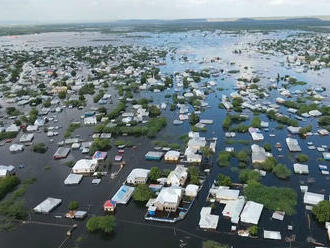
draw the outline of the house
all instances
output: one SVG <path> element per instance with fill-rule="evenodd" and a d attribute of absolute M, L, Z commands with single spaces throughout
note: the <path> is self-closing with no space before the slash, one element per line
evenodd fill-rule
<path fill-rule="evenodd" d="M 182 196 L 182 190 L 180 187 L 172 186 L 171 187 L 167 187 L 163 188 L 162 189 L 155 200 L 154 205 L 157 209 L 157 210 L 161 211 L 176 212 L 181 200 Z"/>
<path fill-rule="evenodd" d="M 219 187 L 217 191 L 216 192 L 216 200 L 220 202 L 224 202 L 236 200 L 238 199 L 240 191 L 238 190 L 230 189 L 222 187 Z"/>
<path fill-rule="evenodd" d="M 294 172 L 297 174 L 309 174 L 309 169 L 308 165 L 297 163 L 296 163 L 292 166 L 294 166 Z"/>
<path fill-rule="evenodd" d="M 175 169 L 169 173 L 169 174 L 167 178 L 167 184 L 171 185 L 180 186 L 184 185 L 187 179 L 188 175 L 188 169 L 182 165 L 177 165 Z"/>
<path fill-rule="evenodd" d="M 202 229 L 209 229 L 216 230 L 217 228 L 218 223 L 219 219 L 219 216 L 215 215 L 212 215 L 211 212 L 212 208 L 210 207 L 204 207 L 201 209 L 200 216 L 199 227 Z"/>
<path fill-rule="evenodd" d="M 20 127 L 15 125 L 16 124 L 11 124 L 13 125 L 8 126 L 5 131 L 8 132 L 18 132 L 20 129 Z"/>
<path fill-rule="evenodd" d="M 104 204 L 103 206 L 104 210 L 104 212 L 109 213 L 113 213 L 115 210 L 116 206 L 116 202 L 112 200 L 107 200 Z"/>
<path fill-rule="evenodd" d="M 79 159 L 73 167 L 72 170 L 73 173 L 78 174 L 91 174 L 95 172 L 98 167 L 98 164 L 96 160 L 81 159 L 80 161 Z"/>
<path fill-rule="evenodd" d="M 48 214 L 50 212 L 55 208 L 62 203 L 62 200 L 60 199 L 49 197 L 47 198 L 33 209 L 36 213 Z"/>
<path fill-rule="evenodd" d="M 105 161 L 107 157 L 107 152 L 97 151 L 96 151 L 93 156 L 92 159 L 96 161 L 97 161 L 97 162 L 99 165 L 104 164 Z"/>
<path fill-rule="evenodd" d="M 12 165 L 7 165 L 9 166 L 4 165 L 0 165 L 0 170 L 4 171 L 8 171 L 5 173 L 8 175 L 14 175 L 16 172 L 16 170 L 14 166 Z"/>
<path fill-rule="evenodd" d="M 190 184 L 189 183 L 185 189 L 185 195 L 191 197 L 196 197 L 198 193 L 199 187 L 198 185 Z"/>
<path fill-rule="evenodd" d="M 146 169 L 136 168 L 135 170 L 134 168 L 128 176 L 126 181 L 127 183 L 136 185 L 137 184 L 145 184 L 147 182 L 150 171 L 151 170 Z"/>
<path fill-rule="evenodd" d="M 149 153 L 148 151 L 146 155 L 145 153 L 145 159 L 148 160 L 161 160 L 162 156 L 163 158 L 164 152 L 149 151 Z"/>
<path fill-rule="evenodd" d="M 262 141 L 264 138 L 263 134 L 259 132 L 261 131 L 257 128 L 250 127 L 248 130 L 251 136 L 254 141 Z"/>
<path fill-rule="evenodd" d="M 289 150 L 291 152 L 300 152 L 301 150 L 301 148 L 297 140 L 292 138 L 286 138 L 286 142 Z"/>
<path fill-rule="evenodd" d="M 324 200 L 324 196 L 325 195 L 316 193 L 308 192 L 308 191 L 304 193 L 304 204 L 312 205 L 316 205 L 320 202 Z"/>
<path fill-rule="evenodd" d="M 239 198 L 233 201 L 229 201 L 222 212 L 223 216 L 231 218 L 231 222 L 237 224 L 239 221 L 239 217 L 242 210 L 244 206 L 245 202 L 245 200 L 243 196 L 240 196 Z"/>
<path fill-rule="evenodd" d="M 263 163 L 266 159 L 267 158 L 266 153 L 264 148 L 255 144 L 253 144 L 252 146 L 251 144 L 252 156 L 252 163 Z"/>
<path fill-rule="evenodd" d="M 59 147 L 53 156 L 54 159 L 59 159 L 66 158 L 68 155 L 70 151 L 70 148 L 60 147 Z"/>
<path fill-rule="evenodd" d="M 87 125 L 95 125 L 97 124 L 97 120 L 96 116 L 91 116 L 89 117 L 85 117 L 84 120 L 84 124 Z"/>
<path fill-rule="evenodd" d="M 165 161 L 174 161 L 174 162 L 179 160 L 180 156 L 180 152 L 171 150 L 167 152 L 166 153 L 164 157 Z"/>
<path fill-rule="evenodd" d="M 23 143 L 29 142 L 33 142 L 32 141 L 34 137 L 34 134 L 25 134 L 27 133 L 23 134 L 20 138 L 19 141 Z"/>
<path fill-rule="evenodd" d="M 263 204 L 257 203 L 252 201 L 248 201 L 245 206 L 241 214 L 240 219 L 243 222 L 249 224 L 253 224 L 257 225 L 259 221 L 263 208 Z"/>

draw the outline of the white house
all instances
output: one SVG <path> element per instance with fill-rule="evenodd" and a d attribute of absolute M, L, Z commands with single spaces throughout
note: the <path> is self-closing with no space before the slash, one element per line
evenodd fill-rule
<path fill-rule="evenodd" d="M 191 197 L 196 197 L 198 193 L 199 187 L 198 185 L 190 184 L 185 188 L 185 195 Z"/>
<path fill-rule="evenodd" d="M 202 229 L 209 229 L 216 230 L 218 224 L 219 216 L 211 214 L 211 207 L 204 207 L 201 209 L 200 216 L 199 227 Z"/>
<path fill-rule="evenodd" d="M 153 205 L 160 211 L 176 212 L 177 209 L 180 203 L 182 196 L 182 190 L 180 187 L 170 186 L 172 187 L 168 187 L 162 188 L 162 189 L 155 200 Z"/>
<path fill-rule="evenodd" d="M 164 156 L 165 161 L 178 161 L 180 156 L 180 152 L 171 150 L 167 152 Z"/>
<path fill-rule="evenodd" d="M 175 169 L 176 170 L 171 171 L 167 178 L 167 184 L 173 185 L 177 186 L 184 185 L 187 179 L 188 175 L 187 168 L 186 168 L 182 165 L 177 165 Z"/>
<path fill-rule="evenodd" d="M 127 179 L 127 183 L 132 184 L 145 184 L 147 182 L 150 171 L 151 170 L 146 169 L 136 168 L 135 170 L 134 168 L 128 176 Z"/>
<path fill-rule="evenodd" d="M 90 174 L 95 172 L 98 166 L 98 164 L 96 160 L 81 159 L 80 161 L 79 159 L 73 167 L 72 170 L 73 173 L 78 174 Z"/>

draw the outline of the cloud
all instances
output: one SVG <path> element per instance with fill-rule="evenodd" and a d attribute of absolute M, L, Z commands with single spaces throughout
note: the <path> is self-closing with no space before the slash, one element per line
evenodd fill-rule
<path fill-rule="evenodd" d="M 195 18 L 219 18 L 242 17 L 297 16 L 322 15 L 330 15 L 330 0 L 229 0 L 0 0 L 0 22 L 15 22 L 19 21 L 34 22 L 80 21 L 98 21 L 120 19 L 172 19 Z"/>

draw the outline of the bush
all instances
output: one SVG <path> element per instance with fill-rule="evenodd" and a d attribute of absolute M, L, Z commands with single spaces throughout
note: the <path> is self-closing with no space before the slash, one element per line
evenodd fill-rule
<path fill-rule="evenodd" d="M 218 161 L 219 166 L 228 166 L 230 161 L 231 155 L 231 153 L 226 151 L 221 151 L 218 156 L 217 163 Z"/>
<path fill-rule="evenodd" d="M 280 164 L 278 164 L 273 168 L 273 172 L 278 178 L 283 179 L 285 179 L 289 177 L 291 175 L 291 171 L 284 165 Z"/>
<path fill-rule="evenodd" d="M 93 232 L 100 231 L 107 234 L 112 233 L 116 225 L 116 220 L 114 216 L 110 215 L 111 216 L 97 216 L 89 218 L 86 224 L 86 227 L 89 232 Z"/>
<path fill-rule="evenodd" d="M 252 181 L 258 182 L 258 180 L 259 182 L 261 177 L 259 172 L 249 169 L 244 169 L 246 170 L 242 170 L 239 175 L 240 181 L 243 183 L 248 183 Z"/>
<path fill-rule="evenodd" d="M 296 160 L 301 163 L 302 162 L 307 162 L 309 159 L 308 155 L 304 154 L 299 154 L 298 156 L 297 154 Z"/>
<path fill-rule="evenodd" d="M 78 201 L 71 201 L 68 206 L 69 210 L 75 210 L 79 208 L 79 204 Z"/>
<path fill-rule="evenodd" d="M 190 117 L 190 124 L 193 125 L 197 124 L 200 120 L 199 116 L 197 114 L 193 113 L 192 113 Z"/>
<path fill-rule="evenodd" d="M 250 158 L 249 153 L 245 150 L 241 150 L 240 152 L 236 153 L 235 152 L 235 157 L 241 162 L 248 163 Z"/>
<path fill-rule="evenodd" d="M 290 188 L 274 187 L 268 187 L 256 182 L 250 182 L 244 190 L 244 195 L 248 201 L 254 201 L 263 204 L 268 209 L 276 211 L 283 211 L 289 215 L 293 215 L 295 212 L 295 208 L 297 204 L 297 194 L 294 190 Z"/>
<path fill-rule="evenodd" d="M 147 184 L 139 184 L 134 191 L 133 195 L 133 199 L 136 201 L 147 202 L 150 198 L 154 197 L 154 193 L 151 190 Z"/>
<path fill-rule="evenodd" d="M 230 186 L 232 185 L 231 178 L 228 176 L 226 176 L 220 173 L 219 175 L 218 173 L 218 177 L 217 181 L 218 185 L 225 186 Z"/>
<path fill-rule="evenodd" d="M 251 126 L 255 128 L 261 128 L 261 121 L 259 117 L 254 117 L 252 121 L 251 122 Z"/>
<path fill-rule="evenodd" d="M 323 223 L 325 222 L 329 222 L 330 220 L 330 202 L 325 200 L 320 202 L 315 206 L 313 207 L 312 211 L 318 221 Z"/>
<path fill-rule="evenodd" d="M 248 230 L 250 235 L 253 236 L 257 236 L 258 232 L 258 226 L 256 225 L 254 225 L 248 228 Z"/>
<path fill-rule="evenodd" d="M 19 132 L 1 132 L 0 135 L 0 141 L 6 139 L 12 139 L 16 137 L 18 133 Z"/>
<path fill-rule="evenodd" d="M 160 109 L 156 106 L 153 105 L 149 107 L 148 112 L 149 110 L 149 115 L 151 118 L 159 116 L 161 113 Z"/>
<path fill-rule="evenodd" d="M 222 125 L 224 129 L 229 129 L 230 128 L 232 124 L 232 120 L 231 120 L 230 116 L 227 115 L 223 121 Z"/>
<path fill-rule="evenodd" d="M 39 144 L 35 144 L 33 147 L 33 152 L 40 153 L 45 153 L 48 149 L 48 147 L 43 143 L 37 143 Z"/>

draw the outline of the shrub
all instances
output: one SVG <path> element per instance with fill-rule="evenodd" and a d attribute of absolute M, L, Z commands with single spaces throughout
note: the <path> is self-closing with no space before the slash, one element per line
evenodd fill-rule
<path fill-rule="evenodd" d="M 248 228 L 249 234 L 252 236 L 257 236 L 258 232 L 258 226 L 256 225 L 252 225 L 252 226 Z"/>
<path fill-rule="evenodd" d="M 206 241 L 204 241 L 203 244 L 202 248 L 229 248 L 229 246 L 227 245 L 222 244 L 214 241 L 208 240 Z"/>
<path fill-rule="evenodd" d="M 230 116 L 226 116 L 224 120 L 223 121 L 222 125 L 224 129 L 229 129 L 232 124 L 232 120 L 231 120 Z"/>
<path fill-rule="evenodd" d="M 150 106 L 148 110 L 149 112 L 149 116 L 153 118 L 154 117 L 156 117 L 160 115 L 161 113 L 160 109 L 156 106 L 155 105 L 151 105 L 153 106 Z"/>
<path fill-rule="evenodd" d="M 193 125 L 197 124 L 200 120 L 199 116 L 197 114 L 193 113 L 192 113 L 190 117 L 190 124 Z"/>
<path fill-rule="evenodd" d="M 0 200 L 4 198 L 7 194 L 8 193 L 12 191 L 20 182 L 19 178 L 16 176 L 8 176 L 1 179 L 0 180 Z"/>
<path fill-rule="evenodd" d="M 100 231 L 107 234 L 112 233 L 116 225 L 116 220 L 114 216 L 110 215 L 111 216 L 97 216 L 89 218 L 86 224 L 86 227 L 89 232 L 93 232 Z"/>
<path fill-rule="evenodd" d="M 265 150 L 265 151 L 269 152 L 273 149 L 272 148 L 271 144 L 267 143 L 263 145 L 263 147 Z"/>
<path fill-rule="evenodd" d="M 269 157 L 262 163 L 256 163 L 254 166 L 259 169 L 264 169 L 262 170 L 270 171 L 276 166 L 277 162 L 275 158 L 273 157 Z"/>
<path fill-rule="evenodd" d="M 261 126 L 261 121 L 259 117 L 254 117 L 251 123 L 251 126 L 255 128 L 260 128 Z"/>

